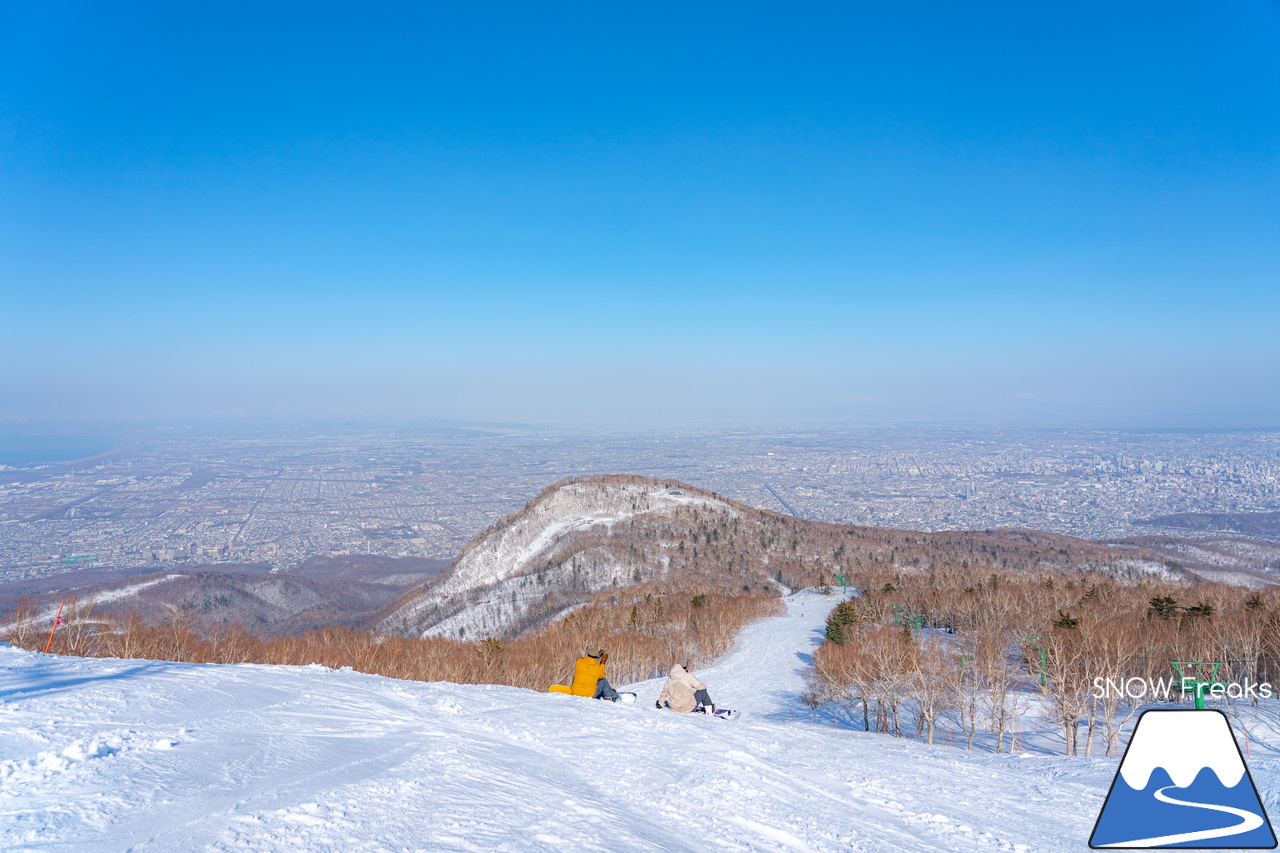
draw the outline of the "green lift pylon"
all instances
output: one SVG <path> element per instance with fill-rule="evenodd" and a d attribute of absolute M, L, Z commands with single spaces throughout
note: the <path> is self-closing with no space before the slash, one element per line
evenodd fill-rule
<path fill-rule="evenodd" d="M 1169 662 L 1178 674 L 1180 687 L 1185 694 L 1188 680 L 1190 681 L 1194 692 L 1194 709 L 1203 711 L 1205 707 L 1204 698 L 1204 691 L 1211 690 L 1215 686 L 1224 686 L 1216 680 L 1216 673 L 1223 662 L 1173 661 Z M 1183 663 L 1191 667 L 1208 665 L 1213 667 L 1208 681 L 1197 679 L 1192 676 L 1184 676 L 1182 668 Z"/>

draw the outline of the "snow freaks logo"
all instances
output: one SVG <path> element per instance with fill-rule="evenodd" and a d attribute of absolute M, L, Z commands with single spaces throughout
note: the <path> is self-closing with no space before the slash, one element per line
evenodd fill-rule
<path fill-rule="evenodd" d="M 1093 697 L 1100 699 L 1114 697 L 1155 701 L 1169 701 L 1171 693 L 1176 689 L 1183 694 L 1193 694 L 1196 690 L 1197 680 L 1190 675 L 1181 679 L 1165 678 L 1108 678 L 1098 677 L 1093 679 Z M 1254 682 L 1246 677 L 1243 682 L 1203 684 L 1203 694 L 1213 697 L 1225 696 L 1234 699 L 1267 699 L 1276 694 L 1270 682 Z"/>
<path fill-rule="evenodd" d="M 1225 714 L 1216 710 L 1150 710 L 1141 714 L 1088 844 L 1093 849 L 1128 848 L 1192 848 L 1273 849 L 1278 843 Z"/>

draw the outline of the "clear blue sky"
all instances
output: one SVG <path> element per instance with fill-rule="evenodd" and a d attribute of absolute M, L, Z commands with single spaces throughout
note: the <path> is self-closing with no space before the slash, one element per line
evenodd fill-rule
<path fill-rule="evenodd" d="M 1275 2 L 636 4 L 8 3 L 0 18 L 0 418 L 117 415 L 198 417 L 229 412 L 544 421 L 860 421 L 986 419 L 1043 423 L 1280 423 L 1280 11 Z"/>

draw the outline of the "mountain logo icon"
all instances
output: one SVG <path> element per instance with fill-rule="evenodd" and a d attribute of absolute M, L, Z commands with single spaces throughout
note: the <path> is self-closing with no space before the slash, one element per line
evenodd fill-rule
<path fill-rule="evenodd" d="M 1226 715 L 1217 710 L 1148 710 L 1141 715 L 1096 823 L 1088 846 L 1094 849 L 1147 848 L 1274 849 L 1277 841 Z"/>

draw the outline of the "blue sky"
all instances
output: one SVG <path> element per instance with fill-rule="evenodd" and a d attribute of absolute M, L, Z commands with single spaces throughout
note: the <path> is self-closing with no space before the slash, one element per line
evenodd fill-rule
<path fill-rule="evenodd" d="M 1230 3 L 560 4 L 7 4 L 0 15 L 0 417 L 132 416 L 198 418 L 220 413 L 585 422 L 978 420 L 1037 423 L 1280 424 L 1280 5 L 1245 0 Z"/>

